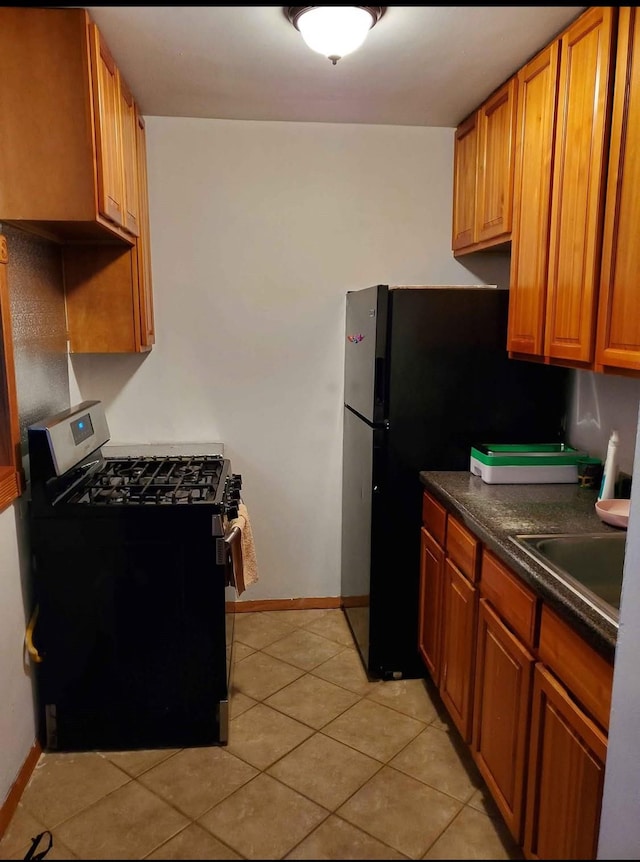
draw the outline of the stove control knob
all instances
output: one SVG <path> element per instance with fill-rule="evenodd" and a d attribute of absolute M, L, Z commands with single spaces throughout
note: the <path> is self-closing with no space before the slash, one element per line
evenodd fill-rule
<path fill-rule="evenodd" d="M 241 474 L 232 474 L 231 476 L 231 480 L 232 484 L 236 486 L 239 490 L 242 486 L 242 478 Z"/>
<path fill-rule="evenodd" d="M 228 489 L 227 495 L 229 502 L 235 502 L 240 500 L 240 489 L 238 488 L 232 487 Z"/>
<path fill-rule="evenodd" d="M 227 516 L 230 521 L 238 517 L 238 507 L 235 505 L 229 505 L 227 508 Z"/>

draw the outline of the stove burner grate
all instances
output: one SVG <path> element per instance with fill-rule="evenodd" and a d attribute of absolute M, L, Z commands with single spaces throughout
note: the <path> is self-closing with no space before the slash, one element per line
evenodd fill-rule
<path fill-rule="evenodd" d="M 124 505 L 186 505 L 213 501 L 216 497 L 222 473 L 223 461 L 217 457 L 167 457 L 151 456 L 142 458 L 106 459 L 95 473 L 90 475 L 70 502 L 103 505 L 117 504 Z"/>

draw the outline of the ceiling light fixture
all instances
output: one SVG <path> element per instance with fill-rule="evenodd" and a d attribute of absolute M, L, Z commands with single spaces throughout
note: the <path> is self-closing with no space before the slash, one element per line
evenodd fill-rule
<path fill-rule="evenodd" d="M 339 59 L 354 51 L 362 45 L 369 31 L 383 15 L 387 7 L 377 6 L 305 6 L 303 7 L 284 7 L 285 16 L 301 34 L 306 44 L 313 50 L 325 56 L 335 65 Z"/>

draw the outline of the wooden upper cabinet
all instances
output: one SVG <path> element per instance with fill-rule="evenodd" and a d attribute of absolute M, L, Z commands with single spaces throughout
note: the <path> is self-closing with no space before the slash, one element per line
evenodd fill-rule
<path fill-rule="evenodd" d="M 621 7 L 619 24 L 609 166 L 607 188 L 598 319 L 596 370 L 640 371 L 640 291 L 637 286 L 640 269 L 640 244 L 638 240 L 638 226 L 640 222 L 640 81 L 640 18 L 637 7 Z"/>
<path fill-rule="evenodd" d="M 71 353 L 105 353 L 148 352 L 155 342 L 146 168 L 146 147 L 144 122 L 142 117 L 136 115 L 134 154 L 140 179 L 136 209 L 139 226 L 139 235 L 132 247 L 114 243 L 74 243 L 63 246 L 69 349 Z"/>
<path fill-rule="evenodd" d="M 140 163 L 138 152 L 138 110 L 132 94 L 122 77 L 118 74 L 119 80 L 122 144 L 122 175 L 124 195 L 123 226 L 134 235 L 139 236 L 141 182 L 146 187 L 146 181 L 141 175 L 146 166 Z"/>
<path fill-rule="evenodd" d="M 119 73 L 109 50 L 95 24 L 89 24 L 95 128 L 98 204 L 99 212 L 119 226 L 124 225 L 124 189 L 121 102 Z"/>
<path fill-rule="evenodd" d="M 513 77 L 490 97 L 478 111 L 478 153 L 476 203 L 476 223 L 475 240 L 479 242 L 510 239 L 512 224 L 513 175 L 514 167 L 514 137 L 516 125 L 517 90 L 517 78 Z"/>
<path fill-rule="evenodd" d="M 146 139 L 145 123 L 142 117 L 137 116 L 136 123 L 136 151 L 138 163 L 139 187 L 139 236 L 136 246 L 135 264 L 137 269 L 138 311 L 140 321 L 139 340 L 138 350 L 149 350 L 155 342 L 155 336 L 151 260 L 147 172 Z"/>
<path fill-rule="evenodd" d="M 454 144 L 454 183 L 452 249 L 457 254 L 481 250 L 510 241 L 511 234 L 514 155 L 514 141 L 517 99 L 517 82 L 514 76 L 490 96 L 480 108 L 457 127 Z"/>
<path fill-rule="evenodd" d="M 507 348 L 510 352 L 540 356 L 544 351 L 544 331 L 546 304 L 552 172 L 560 44 L 555 41 L 518 72 L 518 104 L 515 161 L 508 334 Z"/>
<path fill-rule="evenodd" d="M 135 181 L 125 154 L 126 139 L 132 139 L 132 126 L 123 133 L 123 99 L 119 73 L 105 43 L 85 9 L 70 7 L 0 7 L 0 55 L 2 59 L 2 92 L 0 96 L 0 219 L 59 241 L 78 241 L 120 239 L 131 245 L 138 229 L 127 210 L 125 187 Z M 129 203 L 137 204 L 134 192 Z"/>
<path fill-rule="evenodd" d="M 89 24 L 91 56 L 97 162 L 96 166 L 97 176 L 98 207 L 101 214 L 137 237 L 139 232 L 140 169 L 138 151 L 138 113 L 135 101 L 96 25 Z"/>
<path fill-rule="evenodd" d="M 456 131 L 454 145 L 454 173 L 452 249 L 456 251 L 473 245 L 475 241 L 476 177 L 478 153 L 478 116 L 477 111 L 461 124 Z"/>
<path fill-rule="evenodd" d="M 555 140 L 545 341 L 545 355 L 552 358 L 587 365 L 593 361 L 606 171 L 612 77 L 613 44 L 617 9 L 613 7 L 591 7 L 560 36 L 561 52 L 558 108 Z"/>

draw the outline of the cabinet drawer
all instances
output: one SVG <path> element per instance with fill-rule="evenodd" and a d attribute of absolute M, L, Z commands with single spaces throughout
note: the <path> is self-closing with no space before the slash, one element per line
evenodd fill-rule
<path fill-rule="evenodd" d="M 539 659 L 558 676 L 584 708 L 608 732 L 613 674 L 613 666 L 583 640 L 581 636 L 572 629 L 544 604 L 541 613 L 539 652 Z"/>
<path fill-rule="evenodd" d="M 480 541 L 449 513 L 447 520 L 446 541 L 446 553 L 466 577 L 473 582 L 477 581 L 480 552 Z"/>
<path fill-rule="evenodd" d="M 443 548 L 445 543 L 446 522 L 447 514 L 445 508 L 428 493 L 424 492 L 423 496 L 422 513 L 422 520 L 424 525 L 428 531 Z"/>
<path fill-rule="evenodd" d="M 533 648 L 535 637 L 537 597 L 518 577 L 510 572 L 491 552 L 485 549 L 482 558 L 480 591 L 482 596 L 488 599 L 500 616 L 523 641 L 528 647 Z"/>

